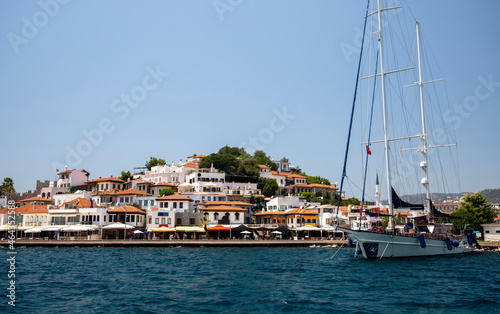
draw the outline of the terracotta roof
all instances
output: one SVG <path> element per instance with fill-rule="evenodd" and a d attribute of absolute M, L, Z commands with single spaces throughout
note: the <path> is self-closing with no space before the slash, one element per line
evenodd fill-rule
<path fill-rule="evenodd" d="M 246 211 L 246 209 L 238 207 L 232 206 L 220 205 L 218 206 L 209 206 L 199 210 L 202 211 L 223 211 L 227 212 L 229 211 L 242 212 Z"/>
<path fill-rule="evenodd" d="M 287 174 L 287 178 L 301 178 L 306 179 L 306 177 L 301 175 L 290 173 L 291 174 Z"/>
<path fill-rule="evenodd" d="M 61 209 L 65 207 L 65 204 L 76 204 L 75 208 L 90 208 L 91 204 L 91 201 L 84 198 L 77 198 L 70 201 L 64 203 L 57 208 Z M 94 203 L 92 206 L 95 208 L 100 208 L 99 206 Z"/>
<path fill-rule="evenodd" d="M 56 173 L 59 175 L 64 174 L 68 174 L 76 170 L 77 169 L 71 169 L 73 170 L 68 170 Z"/>
<path fill-rule="evenodd" d="M 29 198 L 21 200 L 15 203 L 28 202 L 40 201 L 43 202 L 52 202 L 52 200 L 39 197 L 31 197 L 33 198 Z"/>
<path fill-rule="evenodd" d="M 184 196 L 176 194 L 171 195 L 165 196 L 164 196 L 156 198 L 157 201 L 188 201 L 192 202 L 193 201 L 191 198 Z"/>
<path fill-rule="evenodd" d="M 314 188 L 313 187 L 309 185 L 299 184 L 294 184 L 289 186 L 294 187 L 310 188 Z"/>
<path fill-rule="evenodd" d="M 331 186 L 323 184 L 314 183 L 312 184 L 308 184 L 308 186 L 313 187 L 324 188 L 333 189 L 337 190 L 338 188 L 334 186 Z"/>
<path fill-rule="evenodd" d="M 108 182 L 114 182 L 125 183 L 125 181 L 114 177 L 110 177 L 106 178 L 102 178 L 86 181 L 85 183 L 91 183 Z"/>
<path fill-rule="evenodd" d="M 272 171 L 270 172 L 274 175 L 285 176 L 287 176 L 287 174 L 280 173 L 276 171 Z"/>
<path fill-rule="evenodd" d="M 318 213 L 314 211 L 306 209 L 296 208 L 285 213 L 288 215 L 298 214 L 317 215 Z"/>
<path fill-rule="evenodd" d="M 262 169 L 270 169 L 267 165 L 263 165 L 259 164 L 259 167 Z"/>
<path fill-rule="evenodd" d="M 190 163 L 185 163 L 187 164 L 178 165 L 178 167 L 187 167 L 195 169 L 197 168 L 196 164 Z"/>
<path fill-rule="evenodd" d="M 26 205 L 16 208 L 15 212 L 16 211 L 17 213 L 26 214 L 46 213 L 48 213 L 47 205 L 43 205 L 37 204 L 35 209 L 33 204 L 26 204 Z"/>
<path fill-rule="evenodd" d="M 147 213 L 143 210 L 136 208 L 138 207 L 125 205 L 126 206 L 123 206 L 108 210 L 107 212 L 110 213 L 134 213 L 145 214 Z"/>
<path fill-rule="evenodd" d="M 269 215 L 287 215 L 285 214 L 287 213 L 283 212 L 279 211 L 281 212 L 270 212 L 258 213 L 254 214 L 255 216 L 260 215 L 258 216 Z"/>
<path fill-rule="evenodd" d="M 159 182 L 153 185 L 158 186 L 169 186 L 177 188 L 177 185 L 169 183 L 163 182 Z"/>

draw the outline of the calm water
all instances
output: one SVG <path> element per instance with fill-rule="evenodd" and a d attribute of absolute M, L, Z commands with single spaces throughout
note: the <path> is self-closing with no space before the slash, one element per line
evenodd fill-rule
<path fill-rule="evenodd" d="M 98 312 L 179 313 L 210 312 L 215 313 L 226 312 L 297 312 L 318 313 L 328 311 L 357 312 L 434 313 L 438 312 L 457 313 L 500 313 L 500 253 L 477 253 L 464 256 L 371 261 L 350 258 L 350 250 L 342 249 L 333 259 L 329 259 L 337 249 L 329 248 L 25 248 L 17 250 L 17 301 L 16 312 L 72 312 L 81 313 Z M 3 273 L 1 283 L 7 289 L 7 271 L 6 252 L 3 248 L 1 267 Z M 3 295 L 0 306 L 0 312 L 6 312 L 8 299 Z"/>

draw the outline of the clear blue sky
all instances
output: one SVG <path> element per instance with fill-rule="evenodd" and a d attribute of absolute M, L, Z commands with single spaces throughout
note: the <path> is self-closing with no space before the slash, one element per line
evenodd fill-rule
<path fill-rule="evenodd" d="M 333 182 L 340 180 L 349 113 L 353 91 L 357 56 L 344 54 L 342 47 L 355 45 L 356 30 L 362 27 L 366 1 L 245 0 L 217 1 L 72 1 L 54 6 L 54 1 L 40 0 L 47 4 L 45 9 L 36 1 L 12 1 L 0 1 L 1 66 L 0 77 L 0 97 L 2 124 L 0 177 L 13 177 L 17 191 L 34 189 L 36 179 L 55 179 L 55 168 L 67 163 L 68 149 L 83 152 L 80 160 L 73 159 L 69 166 L 83 168 L 91 173 L 91 178 L 119 175 L 120 171 L 143 165 L 150 155 L 176 162 L 194 153 L 210 154 L 225 145 L 238 146 L 245 142 L 249 152 L 253 151 L 247 138 L 256 136 L 258 146 L 275 158 L 287 157 L 309 174 L 325 176 Z M 481 76 L 500 83 L 500 18 L 500 1 L 434 1 L 408 1 L 412 12 L 420 20 L 446 81 L 450 104 L 463 104 L 466 98 L 474 95 Z M 468 112 L 456 129 L 460 150 L 462 190 L 471 191 L 500 187 L 500 148 L 498 144 L 500 108 L 500 87 L 498 83 L 473 112 Z M 85 130 L 94 135 L 94 144 L 86 145 Z M 130 100 L 131 108 L 121 96 L 134 94 L 137 101 Z M 92 131 L 101 128 L 102 138 Z"/>

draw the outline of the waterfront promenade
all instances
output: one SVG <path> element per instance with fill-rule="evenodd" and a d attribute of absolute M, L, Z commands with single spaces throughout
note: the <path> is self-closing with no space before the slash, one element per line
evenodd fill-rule
<path fill-rule="evenodd" d="M 317 246 L 328 246 L 337 245 L 339 246 L 347 242 L 342 240 L 141 240 L 137 239 L 129 240 L 35 240 L 24 239 L 16 241 L 14 245 L 18 248 L 23 247 L 180 247 L 270 247 L 306 247 L 314 245 Z M 0 246 L 8 247 L 9 243 L 6 241 L 1 241 Z"/>
<path fill-rule="evenodd" d="M 27 247 L 121 247 L 305 247 L 314 246 L 321 247 L 344 246 L 348 245 L 345 240 L 143 240 L 139 239 L 127 240 L 50 240 L 22 239 L 16 241 L 14 245 L 18 248 Z M 495 250 L 500 249 L 500 242 L 480 242 L 481 247 L 486 250 Z M 0 241 L 0 247 L 8 247 L 9 243 L 6 241 Z"/>

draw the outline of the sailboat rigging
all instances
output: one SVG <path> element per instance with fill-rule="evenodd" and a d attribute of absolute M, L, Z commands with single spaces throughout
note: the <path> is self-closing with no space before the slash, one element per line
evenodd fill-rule
<path fill-rule="evenodd" d="M 376 32 L 378 45 L 377 50 L 377 59 L 375 67 L 375 74 L 367 77 L 379 80 L 383 123 L 383 140 L 371 141 L 371 129 L 372 117 L 370 117 L 370 126 L 368 139 L 366 143 L 366 163 L 370 154 L 370 145 L 376 143 L 384 143 L 384 157 L 386 174 L 388 206 L 387 210 L 388 224 L 386 230 L 375 229 L 361 230 L 361 217 L 364 205 L 364 185 L 358 228 L 343 225 L 337 220 L 337 229 L 348 234 L 349 238 L 356 244 L 357 250 L 366 258 L 399 257 L 442 255 L 464 253 L 474 250 L 477 242 L 473 233 L 453 235 L 450 231 L 451 226 L 434 224 L 418 225 L 417 220 L 401 229 L 395 228 L 394 215 L 394 210 L 402 208 L 419 211 L 425 211 L 426 215 L 422 217 L 427 223 L 439 218 L 446 218 L 446 214 L 439 212 L 432 203 L 429 179 L 429 149 L 441 146 L 442 145 L 429 145 L 426 120 L 426 111 L 424 99 L 424 85 L 438 80 L 424 82 L 422 74 L 422 62 L 420 32 L 420 24 L 416 22 L 417 54 L 418 81 L 408 86 L 418 86 L 421 127 L 421 134 L 391 138 L 389 132 L 389 103 L 386 91 L 387 87 L 386 76 L 403 71 L 415 69 L 415 67 L 410 67 L 399 70 L 386 71 L 383 16 L 386 11 L 398 9 L 402 7 L 382 8 L 381 0 L 377 0 L 377 10 L 368 15 L 369 5 L 368 1 L 361 53 L 363 49 L 364 37 L 368 18 L 375 15 L 378 19 L 378 28 Z M 414 138 L 418 138 L 423 142 L 419 147 L 413 148 L 423 155 L 423 159 L 419 164 L 424 173 L 424 177 L 419 181 L 426 191 L 426 199 L 425 204 L 411 204 L 402 200 L 393 189 L 393 175 L 391 171 L 391 160 L 390 155 L 392 142 Z M 346 168 L 358 85 L 362 54 L 360 53 L 354 99 L 352 109 L 340 190 L 341 195 L 344 180 L 346 176 Z M 364 166 L 364 181 L 366 181 L 367 166 Z M 341 200 L 340 196 L 337 208 L 337 218 Z M 373 116 L 373 100 L 371 113 Z"/>

